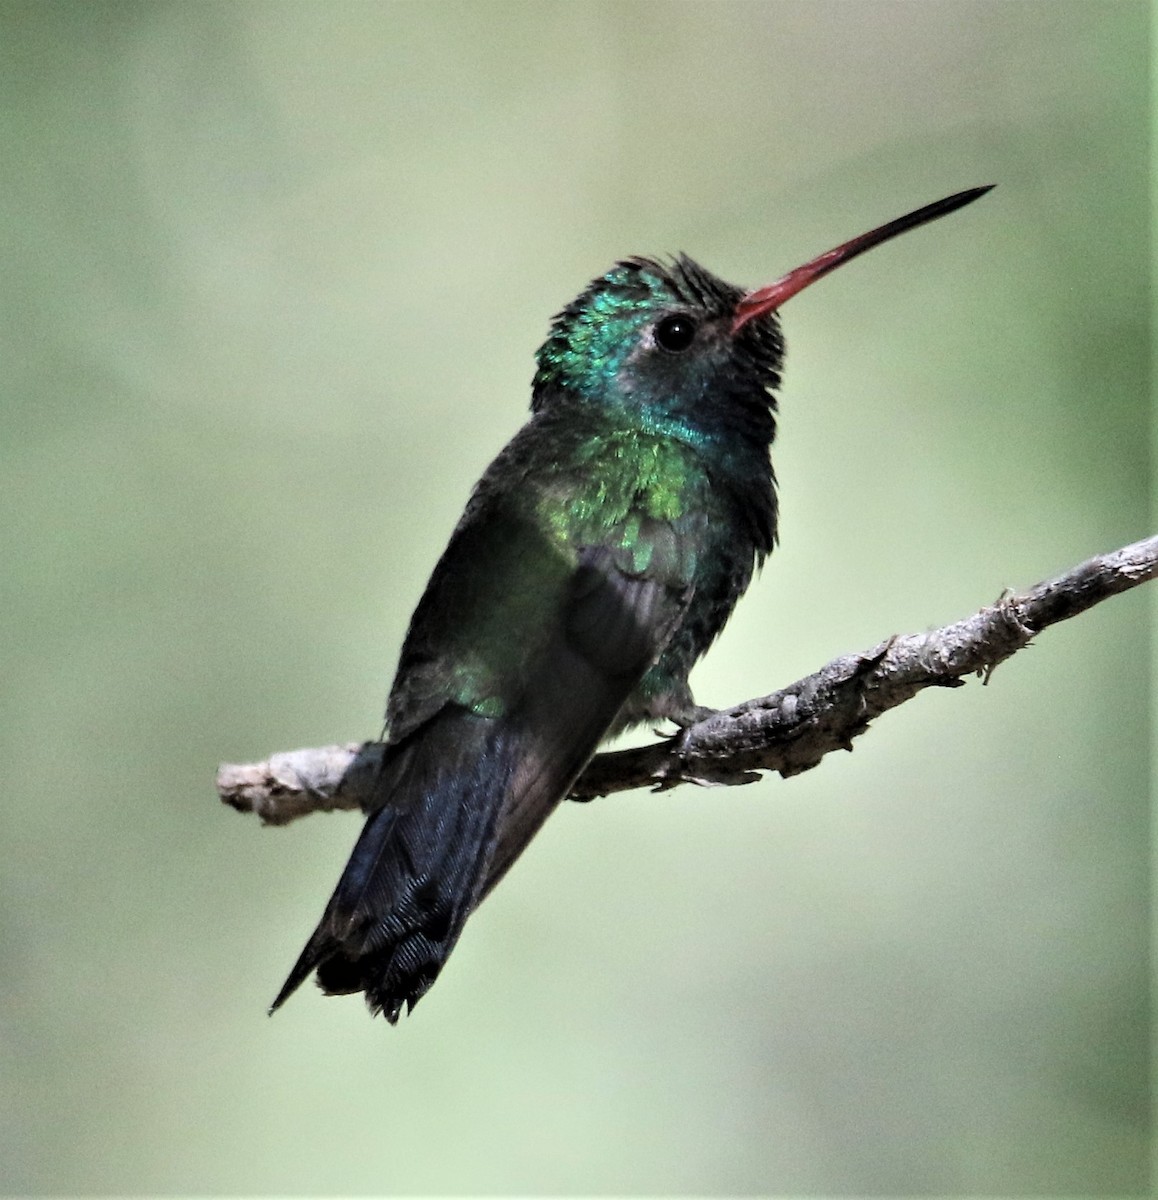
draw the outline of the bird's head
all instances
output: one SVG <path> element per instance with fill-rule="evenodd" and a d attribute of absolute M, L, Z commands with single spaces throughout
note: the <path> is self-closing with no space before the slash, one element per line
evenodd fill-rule
<path fill-rule="evenodd" d="M 556 317 L 549 337 L 539 352 L 532 407 L 538 410 L 560 393 L 603 407 L 626 410 L 643 423 L 676 420 L 707 430 L 726 424 L 729 417 L 768 426 L 768 441 L 784 349 L 777 314 L 770 310 L 733 331 L 737 309 L 745 294 L 684 255 L 671 262 L 639 257 L 622 261 L 591 285 Z"/>
<path fill-rule="evenodd" d="M 647 257 L 622 261 L 591 284 L 554 319 L 550 335 L 539 352 L 531 406 L 537 411 L 561 396 L 624 412 L 644 425 L 676 425 L 701 434 L 743 432 L 769 442 L 774 431 L 775 390 L 779 383 L 784 350 L 777 309 L 788 299 L 823 275 L 892 237 L 962 207 L 990 189 L 984 186 L 950 196 L 840 245 L 766 286 L 748 292 L 724 281 L 684 255 L 668 263 Z"/>

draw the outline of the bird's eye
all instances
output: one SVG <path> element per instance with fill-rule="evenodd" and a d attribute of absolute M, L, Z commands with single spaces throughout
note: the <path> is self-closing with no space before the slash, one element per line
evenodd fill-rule
<path fill-rule="evenodd" d="M 673 314 L 662 319 L 656 326 L 654 332 L 655 341 L 663 349 L 672 353 L 682 353 L 691 346 L 695 338 L 697 328 L 694 319 L 684 314 Z"/>

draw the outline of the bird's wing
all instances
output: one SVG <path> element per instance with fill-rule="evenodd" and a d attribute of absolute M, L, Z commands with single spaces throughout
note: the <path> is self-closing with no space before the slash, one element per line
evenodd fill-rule
<path fill-rule="evenodd" d="M 399 710 L 365 827 L 324 915 L 274 1003 L 276 1009 L 316 967 L 320 985 L 329 993 L 364 991 L 371 1007 L 395 1021 L 404 1003 L 413 1006 L 437 976 L 473 907 L 507 870 L 567 791 L 633 690 L 666 645 L 691 598 L 676 537 L 661 523 L 642 532 L 633 522 L 629 547 L 581 547 L 561 572 L 559 550 L 495 524 L 475 551 L 485 551 L 487 566 L 522 570 L 478 575 L 459 540 L 442 559 L 415 619 L 400 670 L 405 706 Z M 462 601 L 473 590 L 476 604 Z"/>
<path fill-rule="evenodd" d="M 654 523 L 634 539 L 631 550 L 593 547 L 580 550 L 579 563 L 569 584 L 561 618 L 547 646 L 532 664 L 522 702 L 510 715 L 523 747 L 508 796 L 499 818 L 496 841 L 479 899 L 495 886 L 568 791 L 628 699 L 678 627 L 691 597 L 691 585 L 670 526 Z M 645 538 L 649 547 L 641 554 L 639 537 Z"/>

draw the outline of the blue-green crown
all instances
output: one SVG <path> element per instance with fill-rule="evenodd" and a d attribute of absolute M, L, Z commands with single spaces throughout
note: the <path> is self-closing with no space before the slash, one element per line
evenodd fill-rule
<path fill-rule="evenodd" d="M 550 335 L 537 354 L 538 368 L 534 384 L 535 396 L 554 386 L 565 386 L 587 396 L 610 384 L 635 346 L 639 330 L 663 312 L 685 308 L 720 317 L 731 313 L 743 292 L 710 273 L 683 254 L 669 265 L 653 258 L 637 257 L 621 261 L 603 276 L 592 281 L 582 293 L 555 317 Z"/>

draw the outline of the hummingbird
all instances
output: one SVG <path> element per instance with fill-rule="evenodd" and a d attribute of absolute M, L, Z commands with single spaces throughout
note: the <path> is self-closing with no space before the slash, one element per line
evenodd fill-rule
<path fill-rule="evenodd" d="M 411 618 L 387 704 L 383 757 L 365 807 L 365 825 L 322 917 L 269 1011 L 276 1011 L 313 971 L 325 994 L 364 993 L 370 1011 L 395 1024 L 434 984 L 473 910 L 497 884 L 568 792 L 602 740 L 641 723 L 666 720 L 684 728 L 711 712 L 694 704 L 688 672 L 713 642 L 777 540 L 777 493 L 771 458 L 784 349 L 778 312 L 784 302 L 840 265 L 900 234 L 968 205 L 991 188 L 978 186 L 927 205 L 827 251 L 764 287 L 748 291 L 727 283 L 688 257 L 623 259 L 557 314 L 536 359 L 530 418 L 483 474 Z"/>

